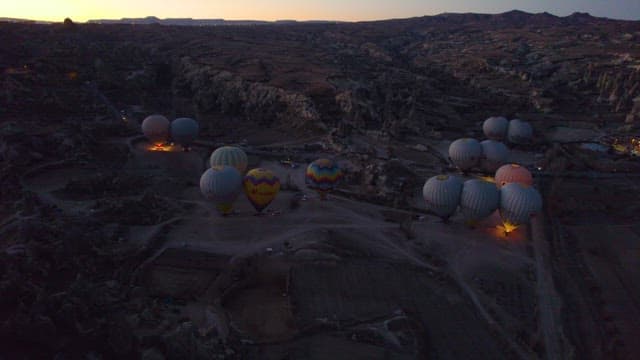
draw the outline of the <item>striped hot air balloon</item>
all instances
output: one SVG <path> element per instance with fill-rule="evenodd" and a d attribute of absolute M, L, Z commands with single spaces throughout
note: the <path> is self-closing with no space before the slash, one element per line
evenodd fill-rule
<path fill-rule="evenodd" d="M 461 138 L 451 143 L 448 151 L 449 157 L 455 166 L 464 171 L 466 171 L 477 165 L 482 155 L 482 147 L 477 140 L 470 138 Z"/>
<path fill-rule="evenodd" d="M 425 200 L 427 208 L 446 221 L 456 210 L 459 204 L 463 183 L 459 177 L 446 175 L 438 175 L 427 180 L 423 188 L 423 196 Z"/>
<path fill-rule="evenodd" d="M 482 128 L 485 135 L 488 139 L 497 140 L 503 140 L 507 132 L 508 126 L 508 121 L 506 118 L 499 116 L 490 117 L 484 121 Z"/>
<path fill-rule="evenodd" d="M 171 122 L 170 128 L 172 141 L 179 144 L 186 150 L 187 150 L 190 144 L 196 139 L 198 135 L 199 129 L 198 123 L 193 119 L 189 118 L 178 118 Z"/>
<path fill-rule="evenodd" d="M 522 166 L 517 164 L 507 164 L 502 166 L 496 171 L 495 176 L 495 183 L 499 189 L 503 186 L 509 183 L 514 183 L 514 182 L 522 184 L 526 186 L 530 186 L 533 184 L 533 180 L 532 175 L 529 170 Z"/>
<path fill-rule="evenodd" d="M 216 205 L 217 209 L 224 215 L 231 213 L 233 203 L 237 198 L 241 191 L 242 187 L 242 177 L 235 167 L 227 166 L 215 166 L 206 170 L 201 177 L 200 182 L 200 188 L 203 195 L 209 200 L 213 201 Z"/>
<path fill-rule="evenodd" d="M 507 162 L 509 157 L 510 153 L 509 149 L 501 142 L 493 140 L 483 140 L 481 144 L 483 152 L 480 162 L 480 165 L 483 170 L 487 172 L 494 172 L 501 166 Z"/>
<path fill-rule="evenodd" d="M 142 131 L 145 136 L 152 143 L 156 145 L 160 145 L 166 143 L 169 137 L 170 125 L 169 120 L 165 117 L 161 115 L 150 115 L 144 119 L 141 125 Z"/>
<path fill-rule="evenodd" d="M 532 187 L 527 187 L 517 183 L 511 183 L 504 186 L 500 189 L 500 213 L 505 229 L 507 233 L 515 229 L 520 225 L 529 223 L 531 217 L 538 213 L 542 210 L 542 198 L 538 191 Z"/>
<path fill-rule="evenodd" d="M 472 225 L 490 215 L 499 207 L 500 197 L 500 192 L 494 183 L 477 179 L 464 181 L 460 201 L 460 208 L 468 224 Z"/>
<path fill-rule="evenodd" d="M 226 165 L 235 167 L 242 175 L 245 172 L 248 164 L 247 154 L 241 149 L 237 147 L 229 146 L 223 146 L 213 151 L 210 157 L 210 167 Z"/>
<path fill-rule="evenodd" d="M 334 161 L 327 159 L 318 159 L 310 164 L 306 169 L 305 182 L 308 187 L 318 192 L 322 200 L 326 199 L 326 195 L 329 191 L 333 190 L 337 182 L 344 176 L 339 166 Z"/>
<path fill-rule="evenodd" d="M 260 212 L 270 204 L 276 196 L 280 189 L 280 181 L 271 171 L 261 168 L 251 169 L 244 177 L 243 182 L 243 188 L 247 197 L 257 211 Z"/>

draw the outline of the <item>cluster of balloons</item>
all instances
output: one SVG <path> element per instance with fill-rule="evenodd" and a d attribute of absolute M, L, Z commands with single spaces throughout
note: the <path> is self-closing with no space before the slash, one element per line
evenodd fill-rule
<path fill-rule="evenodd" d="M 151 115 L 144 119 L 141 126 L 143 133 L 151 143 L 157 146 L 161 146 L 169 142 L 174 142 L 180 144 L 186 152 L 189 147 L 198 136 L 199 126 L 195 120 L 190 118 L 177 118 L 171 122 L 164 116 L 155 114 L 157 115 Z"/>
<path fill-rule="evenodd" d="M 449 157 L 455 166 L 464 171 L 468 171 L 478 166 L 485 172 L 493 172 L 500 166 L 508 161 L 510 153 L 509 149 L 501 142 L 491 139 L 480 142 L 472 138 L 463 138 L 453 141 L 449 148 Z"/>
<path fill-rule="evenodd" d="M 490 117 L 484 121 L 482 128 L 484 133 L 488 139 L 500 141 L 506 138 L 510 143 L 517 144 L 525 144 L 531 142 L 533 135 L 533 129 L 528 122 L 518 119 L 514 119 L 510 121 L 503 117 L 499 116 L 493 116 L 495 117 Z"/>
<path fill-rule="evenodd" d="M 259 214 L 274 200 L 280 189 L 280 180 L 274 173 L 267 169 L 261 168 L 252 169 L 245 174 L 248 164 L 247 155 L 242 149 L 230 146 L 224 146 L 215 150 L 211 155 L 209 160 L 210 166 L 202 175 L 200 181 L 200 188 L 203 195 L 214 203 L 221 214 L 228 215 L 233 211 L 233 204 L 242 191 L 245 195 Z"/>
<path fill-rule="evenodd" d="M 473 179 L 465 181 L 456 176 L 444 175 L 435 176 L 427 180 L 423 188 L 423 195 L 428 209 L 446 221 L 459 207 L 467 223 L 473 225 L 492 214 L 495 210 L 499 210 L 506 233 L 516 229 L 519 225 L 529 223 L 530 217 L 542 211 L 542 198 L 538 191 L 532 187 L 532 177 L 530 172 L 525 168 L 516 164 L 507 164 L 498 169 L 495 176 L 496 183 L 478 179 Z"/>
<path fill-rule="evenodd" d="M 463 171 L 468 171 L 478 166 L 482 171 L 489 172 L 493 172 L 508 161 L 510 152 L 507 146 L 501 141 L 506 137 L 509 142 L 516 144 L 522 144 L 529 143 L 533 136 L 533 129 L 529 123 L 518 119 L 514 119 L 510 121 L 503 117 L 490 117 L 484 121 L 482 128 L 485 135 L 488 139 L 480 142 L 472 138 L 462 138 L 452 142 L 449 148 L 449 158 L 456 167 Z"/>
<path fill-rule="evenodd" d="M 247 157 L 242 149 L 230 146 L 224 146 L 215 150 L 210 157 L 210 168 L 203 173 L 200 180 L 200 189 L 205 198 L 213 202 L 220 213 L 224 215 L 230 214 L 233 210 L 233 204 L 242 191 L 259 214 L 276 198 L 281 186 L 279 178 L 270 170 L 262 168 L 256 168 L 249 171 L 243 176 L 247 166 Z M 334 161 L 327 159 L 318 159 L 308 166 L 305 173 L 305 183 L 312 189 L 318 192 L 322 200 L 326 199 L 326 195 L 335 188 L 338 181 L 342 178 L 343 174 L 340 168 Z"/>

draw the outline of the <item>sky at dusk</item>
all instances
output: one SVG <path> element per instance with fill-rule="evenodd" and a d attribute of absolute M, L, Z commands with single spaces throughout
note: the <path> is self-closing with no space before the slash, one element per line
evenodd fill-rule
<path fill-rule="evenodd" d="M 590 13 L 595 16 L 635 20 L 640 20 L 640 0 L 454 0 L 440 1 L 418 0 L 186 0 L 174 1 L 152 0 L 2 0 L 0 6 L 0 17 L 25 18 L 39 20 L 62 21 L 66 16 L 80 22 L 92 19 L 118 19 L 124 17 L 137 17 L 156 16 L 160 18 L 223 18 L 229 20 L 245 19 L 260 20 L 292 19 L 297 20 L 331 20 L 354 21 L 400 18 L 438 14 L 444 12 L 498 13 L 516 9 L 532 12 L 541 12 L 546 11 L 559 16 L 565 16 L 577 11 Z"/>

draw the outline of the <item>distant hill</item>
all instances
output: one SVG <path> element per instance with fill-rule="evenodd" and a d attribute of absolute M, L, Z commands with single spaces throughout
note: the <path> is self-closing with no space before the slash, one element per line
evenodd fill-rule
<path fill-rule="evenodd" d="M 527 26 L 552 27 L 561 26 L 575 26 L 590 25 L 614 22 L 625 23 L 632 23 L 638 21 L 628 20 L 620 20 L 602 17 L 595 17 L 587 13 L 575 12 L 567 16 L 557 16 L 547 12 L 537 13 L 530 13 L 519 10 L 513 10 L 496 14 L 470 13 L 442 13 L 437 15 L 408 18 L 403 18 L 364 22 L 369 24 L 384 23 L 410 27 L 419 25 L 424 26 L 428 25 L 435 26 L 471 26 L 488 27 L 497 29 L 516 28 Z"/>
<path fill-rule="evenodd" d="M 300 22 L 295 20 L 280 20 L 272 21 L 250 20 L 236 20 L 214 19 L 171 18 L 161 19 L 153 16 L 142 18 L 103 19 L 89 20 L 88 23 L 111 24 L 131 24 L 142 25 L 155 24 L 177 26 L 213 26 L 236 25 L 253 25 L 276 24 L 314 23 L 337 23 L 337 21 L 330 21 L 318 20 L 304 21 Z"/>
<path fill-rule="evenodd" d="M 4 17 L 0 17 L 0 22 L 5 22 L 24 23 L 31 23 L 44 24 L 48 24 L 53 23 L 48 21 L 43 21 L 24 19 L 16 18 Z"/>
<path fill-rule="evenodd" d="M 583 25 L 605 20 L 616 20 L 599 17 L 595 17 L 587 13 L 576 12 L 563 18 L 546 12 L 538 13 L 530 13 L 519 10 L 512 10 L 506 12 L 495 14 L 469 13 L 442 13 L 437 15 L 383 20 L 364 21 L 360 23 L 399 22 L 406 22 L 425 21 L 437 23 L 458 24 L 484 23 L 500 27 L 504 27 L 528 25 L 551 26 L 574 25 Z M 273 21 L 255 20 L 226 20 L 221 18 L 213 19 L 171 18 L 161 19 L 154 16 L 150 16 L 142 18 L 98 19 L 87 20 L 87 23 L 98 24 L 118 24 L 151 25 L 156 24 L 174 26 L 211 26 L 240 25 L 261 25 L 274 24 L 278 25 L 299 24 L 317 24 L 350 23 L 345 21 L 321 20 L 313 20 L 301 21 L 285 19 Z M 57 23 L 53 21 L 43 21 L 4 17 L 0 17 L 0 22 L 13 22 L 47 24 Z"/>

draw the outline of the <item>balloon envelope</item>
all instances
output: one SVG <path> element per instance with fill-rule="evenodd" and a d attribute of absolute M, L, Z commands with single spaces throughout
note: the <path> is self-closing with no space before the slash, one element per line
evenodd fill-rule
<path fill-rule="evenodd" d="M 482 127 L 484 133 L 487 138 L 495 140 L 502 140 L 505 136 L 507 132 L 508 124 L 508 120 L 505 118 L 500 116 L 496 117 L 495 116 L 489 118 L 485 120 Z"/>
<path fill-rule="evenodd" d="M 512 119 L 509 123 L 507 135 L 508 141 L 515 144 L 525 144 L 531 142 L 533 135 L 533 129 L 529 123 L 525 121 L 518 119 Z"/>
<path fill-rule="evenodd" d="M 343 174 L 341 170 L 334 161 L 327 159 L 318 159 L 310 164 L 306 169 L 305 178 L 305 182 L 308 187 L 315 190 L 321 194 L 321 196 L 334 189 L 337 182 L 342 178 Z"/>
<path fill-rule="evenodd" d="M 200 182 L 200 189 L 205 198 L 214 202 L 220 211 L 224 214 L 231 212 L 233 203 L 241 191 L 242 185 L 242 177 L 235 167 L 227 166 L 216 166 L 206 170 L 201 177 Z"/>
<path fill-rule="evenodd" d="M 187 146 L 191 144 L 198 136 L 199 128 L 198 123 L 194 119 L 188 118 L 176 118 L 171 124 L 171 139 L 175 142 L 183 146 Z"/>
<path fill-rule="evenodd" d="M 258 212 L 260 212 L 270 204 L 276 196 L 280 189 L 280 180 L 271 171 L 261 168 L 251 169 L 244 177 L 243 182 L 243 189 L 249 200 Z"/>
<path fill-rule="evenodd" d="M 529 170 L 522 166 L 517 164 L 507 164 L 502 166 L 496 171 L 495 176 L 495 183 L 499 189 L 503 186 L 509 183 L 519 183 L 526 186 L 530 186 L 533 184 L 533 180 L 532 175 Z"/>
<path fill-rule="evenodd" d="M 462 180 L 456 176 L 442 175 L 438 175 L 427 180 L 423 188 L 423 196 L 425 200 L 427 208 L 432 211 L 438 216 L 446 218 L 452 215 L 458 207 L 462 190 L 463 184 Z"/>
<path fill-rule="evenodd" d="M 229 146 L 223 146 L 213 151 L 210 157 L 210 167 L 226 165 L 235 167 L 242 175 L 245 172 L 248 164 L 248 159 L 246 153 L 241 149 L 237 147 Z"/>
<path fill-rule="evenodd" d="M 462 138 L 451 143 L 448 150 L 449 156 L 454 165 L 463 170 L 468 170 L 477 165 L 482 155 L 482 147 L 477 140 L 470 138 Z"/>
<path fill-rule="evenodd" d="M 170 125 L 169 120 L 165 117 L 161 115 L 151 115 L 144 119 L 141 126 L 143 134 L 147 137 L 150 142 L 155 144 L 168 142 L 169 135 L 169 131 Z"/>
<path fill-rule="evenodd" d="M 500 199 L 500 192 L 494 183 L 477 179 L 464 181 L 460 201 L 460 208 L 466 220 L 471 222 L 475 222 L 483 219 L 489 216 L 499 207 Z"/>
<path fill-rule="evenodd" d="M 538 191 L 532 187 L 526 187 L 518 183 L 511 183 L 502 187 L 500 191 L 500 214 L 505 225 L 513 228 L 519 225 L 529 223 L 530 217 L 538 213 L 542 210 L 542 198 Z"/>
<path fill-rule="evenodd" d="M 484 171 L 489 172 L 494 172 L 501 166 L 507 162 L 509 157 L 510 152 L 506 145 L 501 142 L 493 140 L 483 140 L 481 144 L 483 152 L 480 162 L 481 167 Z"/>

